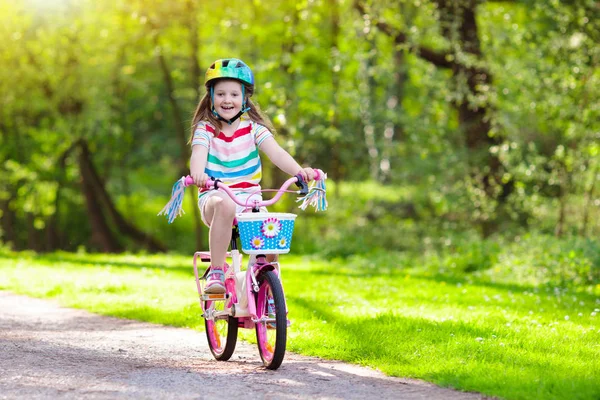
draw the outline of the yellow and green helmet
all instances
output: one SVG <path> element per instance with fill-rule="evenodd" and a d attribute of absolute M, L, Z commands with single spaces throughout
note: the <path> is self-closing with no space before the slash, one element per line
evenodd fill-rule
<path fill-rule="evenodd" d="M 205 77 L 205 85 L 208 86 L 211 81 L 224 78 L 238 80 L 252 87 L 254 86 L 254 77 L 251 69 L 241 60 L 234 58 L 218 59 L 207 69 Z"/>

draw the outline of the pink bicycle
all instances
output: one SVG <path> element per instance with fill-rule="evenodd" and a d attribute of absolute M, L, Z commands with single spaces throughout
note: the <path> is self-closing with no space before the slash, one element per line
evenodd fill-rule
<path fill-rule="evenodd" d="M 226 294 L 204 294 L 204 286 L 209 267 L 200 275 L 198 269 L 198 260 L 210 263 L 210 252 L 202 251 L 195 252 L 193 259 L 193 267 L 210 350 L 216 360 L 227 361 L 233 355 L 238 338 L 238 328 L 255 329 L 259 353 L 265 367 L 274 370 L 280 366 L 285 354 L 287 338 L 287 328 L 290 324 L 281 277 L 281 267 L 278 261 L 269 261 L 267 255 L 289 253 L 296 214 L 287 213 L 274 213 L 260 212 L 260 208 L 270 206 L 277 202 L 285 192 L 297 193 L 304 196 L 299 199 L 302 203 L 300 208 L 304 209 L 309 205 L 313 205 L 318 210 L 325 210 L 327 206 L 324 181 L 327 176 L 321 171 L 317 170 L 316 184 L 309 188 L 299 175 L 287 180 L 271 200 L 261 201 L 250 197 L 244 202 L 240 201 L 229 187 L 217 180 L 209 180 L 206 185 L 206 189 L 222 190 L 229 195 L 234 202 L 245 208 L 245 212 L 236 214 L 232 230 L 230 249 L 227 255 L 231 260 L 230 265 L 225 271 Z M 183 178 L 174 185 L 171 200 L 159 214 L 166 214 L 169 222 L 182 213 L 181 204 L 184 188 L 194 183 L 190 176 Z M 242 268 L 243 257 L 238 248 L 238 238 L 241 243 L 242 251 L 251 257 L 244 271 Z M 294 183 L 299 187 L 299 191 L 286 190 Z"/>

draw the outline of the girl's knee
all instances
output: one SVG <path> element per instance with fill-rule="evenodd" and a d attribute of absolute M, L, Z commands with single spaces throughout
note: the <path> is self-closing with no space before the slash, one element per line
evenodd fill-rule
<path fill-rule="evenodd" d="M 209 200 L 210 202 L 215 216 L 231 218 L 232 220 L 235 216 L 236 208 L 235 203 L 231 199 L 223 197 L 218 196 L 214 196 Z"/>

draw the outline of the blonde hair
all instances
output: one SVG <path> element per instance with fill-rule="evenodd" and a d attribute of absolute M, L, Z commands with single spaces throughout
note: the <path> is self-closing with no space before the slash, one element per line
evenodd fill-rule
<path fill-rule="evenodd" d="M 214 85 L 215 81 L 211 81 L 210 84 L 206 85 L 206 92 L 199 102 L 199 103 L 194 113 L 191 126 L 191 135 L 188 143 L 192 142 L 196 128 L 199 122 L 204 121 L 210 122 L 215 128 L 215 137 L 219 134 L 222 128 L 222 121 L 217 118 L 212 112 L 212 103 L 210 93 L 210 86 Z M 233 80 L 243 85 L 244 85 L 246 96 L 246 105 L 249 109 L 247 112 L 249 119 L 266 127 L 275 135 L 275 130 L 268 117 L 261 111 L 259 106 L 251 101 L 250 98 L 253 94 L 254 88 L 237 80 Z"/>

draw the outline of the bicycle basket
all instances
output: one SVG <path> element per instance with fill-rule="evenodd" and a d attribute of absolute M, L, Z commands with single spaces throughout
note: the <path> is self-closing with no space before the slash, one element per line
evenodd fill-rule
<path fill-rule="evenodd" d="M 240 236 L 242 251 L 247 254 L 282 254 L 290 252 L 290 248 L 296 215 L 289 213 L 249 213 L 241 213 L 236 215 Z"/>

